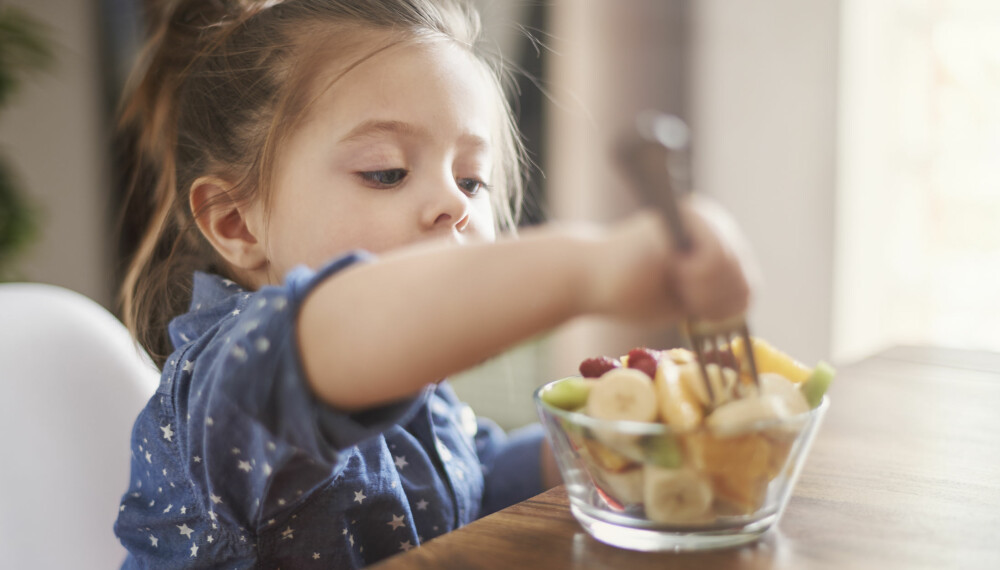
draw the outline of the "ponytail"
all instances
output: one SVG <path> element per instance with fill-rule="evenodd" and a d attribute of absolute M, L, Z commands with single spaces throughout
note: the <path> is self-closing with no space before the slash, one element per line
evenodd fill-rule
<path fill-rule="evenodd" d="M 205 259 L 213 260 L 217 257 L 197 231 L 177 179 L 177 135 L 179 95 L 185 77 L 196 60 L 213 41 L 212 32 L 220 33 L 221 23 L 231 18 L 229 8 L 220 0 L 181 0 L 160 3 L 159 10 L 152 17 L 150 39 L 141 54 L 120 110 L 117 136 L 125 151 L 126 189 L 122 212 L 130 218 L 129 223 L 144 229 L 124 276 L 120 297 L 124 322 L 137 340 L 161 368 L 172 349 L 167 332 L 169 320 L 185 311 L 190 299 L 190 280 L 194 270 L 206 269 Z"/>

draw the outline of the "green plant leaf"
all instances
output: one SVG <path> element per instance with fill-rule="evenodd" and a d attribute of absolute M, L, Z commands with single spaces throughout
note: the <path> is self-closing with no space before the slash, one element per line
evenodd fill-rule
<path fill-rule="evenodd" d="M 54 62 L 54 54 L 50 44 L 50 29 L 24 11 L 13 7 L 0 7 L 0 106 L 4 105 L 20 85 L 23 77 L 30 73 L 48 68 Z"/>

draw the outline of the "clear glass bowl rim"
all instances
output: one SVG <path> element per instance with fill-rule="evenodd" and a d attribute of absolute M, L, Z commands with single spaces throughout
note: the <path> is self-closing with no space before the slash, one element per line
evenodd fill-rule
<path fill-rule="evenodd" d="M 600 431 L 643 436 L 647 435 L 660 436 L 688 433 L 709 428 L 702 426 L 694 430 L 676 431 L 668 425 L 660 422 L 640 422 L 620 420 L 603 420 L 594 418 L 582 413 L 565 410 L 550 405 L 541 398 L 541 393 L 547 388 L 558 382 L 572 378 L 583 378 L 580 376 L 569 376 L 545 383 L 534 391 L 533 398 L 537 406 L 543 409 L 548 413 L 582 427 Z M 751 432 L 774 427 L 789 426 L 801 426 L 825 412 L 829 405 L 829 397 L 824 395 L 819 405 L 806 412 L 785 418 L 781 418 L 758 421 L 746 426 L 746 431 Z"/>

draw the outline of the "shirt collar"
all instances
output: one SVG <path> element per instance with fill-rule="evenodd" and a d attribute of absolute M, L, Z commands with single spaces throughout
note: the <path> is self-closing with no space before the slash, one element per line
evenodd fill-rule
<path fill-rule="evenodd" d="M 192 297 L 188 312 L 173 319 L 168 327 L 172 344 L 178 348 L 199 337 L 220 320 L 225 315 L 234 311 L 241 300 L 250 294 L 238 284 L 229 279 L 213 274 L 197 271 L 193 277 Z"/>

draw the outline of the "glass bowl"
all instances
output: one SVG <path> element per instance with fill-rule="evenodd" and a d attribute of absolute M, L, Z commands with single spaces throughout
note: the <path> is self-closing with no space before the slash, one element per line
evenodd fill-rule
<path fill-rule="evenodd" d="M 814 437 L 829 406 L 828 397 L 808 412 L 782 419 L 756 422 L 737 433 L 716 433 L 704 425 L 684 433 L 676 432 L 665 424 L 598 420 L 582 413 L 563 410 L 546 403 L 541 395 L 558 381 L 541 386 L 534 394 L 535 403 L 567 490 L 572 514 L 589 534 L 601 542 L 628 549 L 646 551 L 680 551 L 722 548 L 752 542 L 778 522 L 787 504 Z"/>

